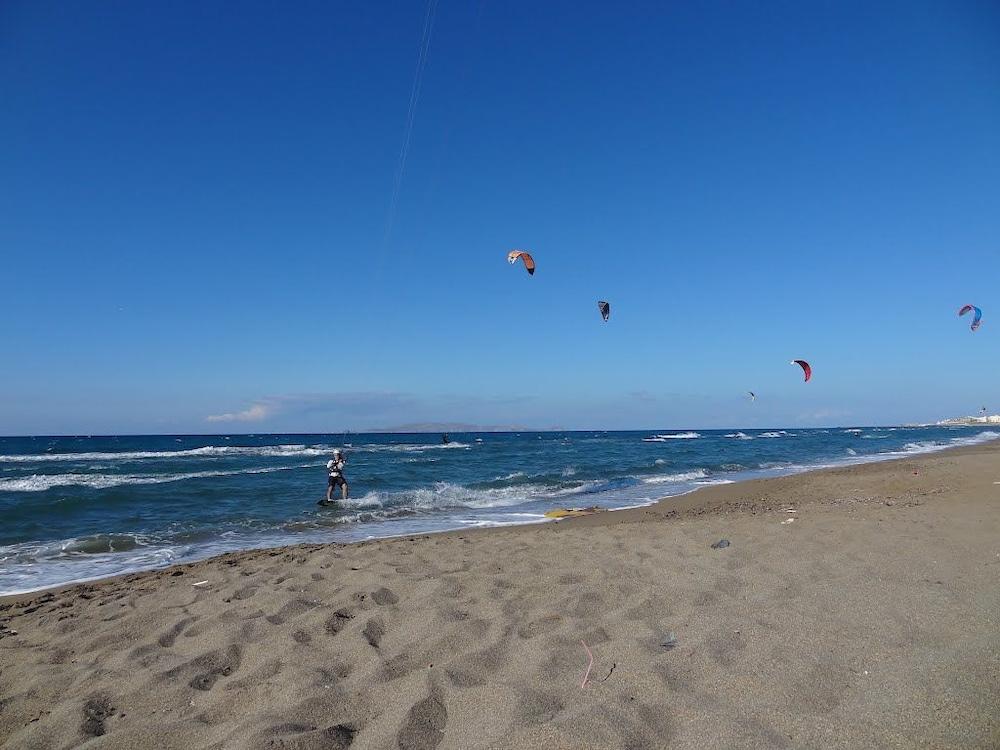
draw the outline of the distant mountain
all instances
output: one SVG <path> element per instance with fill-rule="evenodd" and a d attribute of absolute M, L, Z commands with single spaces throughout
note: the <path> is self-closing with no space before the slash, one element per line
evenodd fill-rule
<path fill-rule="evenodd" d="M 446 422 L 422 422 L 420 423 L 410 423 L 384 427 L 369 428 L 363 431 L 373 433 L 435 433 L 450 432 L 454 433 L 473 432 L 514 432 L 557 431 L 561 429 L 557 427 L 538 428 L 519 425 L 480 425 L 468 423 Z"/>

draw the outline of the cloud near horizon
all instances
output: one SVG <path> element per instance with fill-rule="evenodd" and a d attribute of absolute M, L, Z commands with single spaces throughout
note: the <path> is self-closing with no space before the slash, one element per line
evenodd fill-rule
<path fill-rule="evenodd" d="M 242 407 L 201 417 L 203 422 L 216 425 L 243 424 L 292 429 L 384 429 L 384 425 L 420 424 L 425 423 L 508 424 L 512 408 L 531 403 L 534 399 L 526 395 L 476 396 L 455 393 L 419 396 L 411 393 L 388 391 L 356 392 L 289 394 L 264 396 L 250 400 Z"/>
<path fill-rule="evenodd" d="M 261 403 L 253 405 L 243 411 L 205 416 L 205 421 L 210 423 L 227 422 L 249 422 L 260 421 L 265 419 L 273 413 L 269 406 Z"/>
<path fill-rule="evenodd" d="M 204 418 L 209 423 L 247 422 L 260 422 L 279 416 L 327 413 L 344 418 L 379 418 L 398 408 L 411 406 L 417 401 L 412 395 L 392 392 L 352 392 L 348 393 L 329 393 L 295 394 L 263 397 L 252 402 L 247 408 L 238 411 L 209 415 Z"/>

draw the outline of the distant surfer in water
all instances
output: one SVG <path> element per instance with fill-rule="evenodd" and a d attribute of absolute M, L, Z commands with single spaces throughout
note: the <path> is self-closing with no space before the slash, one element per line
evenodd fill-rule
<path fill-rule="evenodd" d="M 447 433 L 443 434 L 442 435 L 442 444 L 449 444 L 450 441 Z"/>
<path fill-rule="evenodd" d="M 339 487 L 341 494 L 341 500 L 348 500 L 349 492 L 348 485 L 343 473 L 346 462 L 346 458 L 340 449 L 334 449 L 332 458 L 327 462 L 326 466 L 328 473 L 328 485 L 325 503 L 333 503 L 332 495 L 335 488 Z"/>

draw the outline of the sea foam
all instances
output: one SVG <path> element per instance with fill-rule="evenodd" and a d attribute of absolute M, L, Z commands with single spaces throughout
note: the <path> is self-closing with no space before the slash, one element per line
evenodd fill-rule
<path fill-rule="evenodd" d="M 699 433 L 691 431 L 687 432 L 668 434 L 657 434 L 651 437 L 643 438 L 643 442 L 665 442 L 669 440 L 688 439 L 696 439 L 702 437 Z"/>

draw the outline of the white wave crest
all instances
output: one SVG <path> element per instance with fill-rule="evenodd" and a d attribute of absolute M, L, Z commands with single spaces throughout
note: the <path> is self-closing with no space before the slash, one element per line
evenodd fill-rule
<path fill-rule="evenodd" d="M 0 463 L 84 462 L 89 461 L 115 461 L 119 462 L 192 458 L 237 457 L 315 457 L 328 455 L 335 446 L 329 445 L 282 444 L 270 446 L 204 446 L 191 449 L 167 451 L 140 451 L 23 454 L 0 455 Z M 453 442 L 446 444 L 389 444 L 369 444 L 353 449 L 358 452 L 401 452 L 405 453 L 444 449 L 470 449 L 471 444 Z"/>
<path fill-rule="evenodd" d="M 752 440 L 755 438 L 743 432 L 737 432 L 735 433 L 730 433 L 725 435 L 726 438 L 745 440 Z"/>
<path fill-rule="evenodd" d="M 41 492 L 55 487 L 70 486 L 78 486 L 96 489 L 105 489 L 120 486 L 160 484 L 195 479 L 251 474 L 259 474 L 318 466 L 322 464 L 302 464 L 302 465 L 283 467 L 270 467 L 225 471 L 206 471 L 158 475 L 116 474 L 77 474 L 33 475 L 29 477 L 0 479 L 0 492 Z"/>
<path fill-rule="evenodd" d="M 361 497 L 348 499 L 343 505 L 350 508 L 407 508 L 417 511 L 424 511 L 451 508 L 487 508 L 511 506 L 535 500 L 551 499 L 585 493 L 597 486 L 596 482 L 583 483 L 573 487 L 552 488 L 539 485 L 524 485 L 496 488 L 472 488 L 448 482 L 438 482 L 431 487 L 387 492 L 373 491 Z"/>
<path fill-rule="evenodd" d="M 643 442 L 666 442 L 667 440 L 684 439 L 696 439 L 702 437 L 698 432 L 687 432 L 670 434 L 658 434 L 648 438 L 643 438 Z"/>
<path fill-rule="evenodd" d="M 951 438 L 946 441 L 935 441 L 931 440 L 906 443 L 900 450 L 882 452 L 877 455 L 884 457 L 935 452 L 949 447 L 972 446 L 1000 438 L 1000 433 L 987 430 L 972 436 Z"/>
<path fill-rule="evenodd" d="M 356 450 L 363 452 L 421 452 L 429 450 L 452 449 L 469 449 L 473 446 L 469 444 L 458 442 L 448 442 L 450 443 L 428 444 L 368 444 L 358 447 Z"/>
<path fill-rule="evenodd" d="M 122 461 L 155 460 L 182 458 L 241 456 L 278 457 L 304 457 L 326 455 L 333 449 L 328 446 L 309 446 L 298 444 L 250 447 L 230 446 L 204 446 L 192 449 L 176 451 L 93 452 L 77 453 L 60 453 L 0 455 L 0 463 L 80 462 L 89 461 Z"/>
<path fill-rule="evenodd" d="M 502 476 L 495 477 L 492 481 L 507 481 L 517 479 L 526 476 L 524 472 L 519 471 L 513 472 L 506 475 Z"/>
<path fill-rule="evenodd" d="M 704 469 L 699 469 L 694 471 L 665 475 L 659 475 L 642 478 L 643 484 L 654 484 L 673 483 L 697 480 L 706 478 L 708 475 Z"/>

